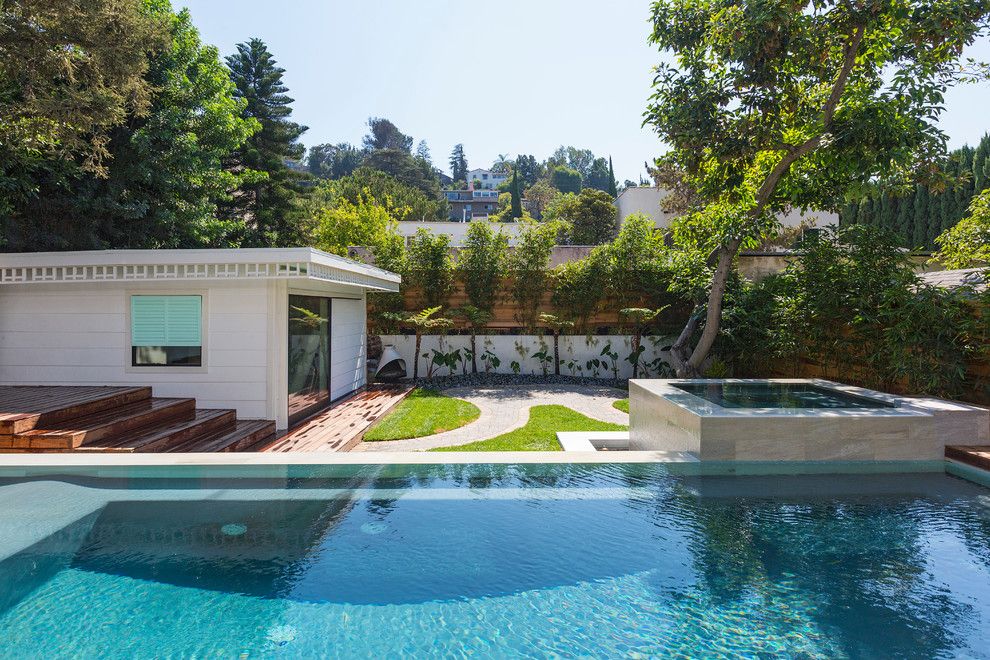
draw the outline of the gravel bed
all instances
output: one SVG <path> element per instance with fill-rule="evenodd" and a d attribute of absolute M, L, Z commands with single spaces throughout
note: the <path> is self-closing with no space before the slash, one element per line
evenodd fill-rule
<path fill-rule="evenodd" d="M 459 387 L 492 386 L 537 385 L 579 385 L 616 388 L 623 393 L 628 390 L 628 379 L 622 379 L 582 377 L 566 375 L 547 375 L 488 373 L 464 374 L 436 377 L 431 379 L 421 378 L 414 382 L 417 386 L 444 389 Z"/>

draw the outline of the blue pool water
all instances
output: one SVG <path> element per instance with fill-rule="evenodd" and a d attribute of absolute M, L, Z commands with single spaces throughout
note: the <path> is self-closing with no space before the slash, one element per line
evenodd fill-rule
<path fill-rule="evenodd" d="M 990 657 L 990 490 L 947 474 L 802 475 L 762 477 L 673 475 L 661 466 L 472 466 L 367 467 L 301 479 L 0 479 L 0 551 L 20 539 L 27 546 L 0 561 L 0 655 L 7 657 L 513 657 L 584 657 L 720 656 L 834 658 L 849 657 Z"/>
<path fill-rule="evenodd" d="M 711 381 L 709 382 L 696 382 L 674 383 L 674 387 L 699 397 L 724 408 L 843 409 L 874 409 L 895 408 L 894 404 L 868 397 L 856 395 L 832 388 L 806 383 L 779 382 L 769 381 L 755 382 Z"/>

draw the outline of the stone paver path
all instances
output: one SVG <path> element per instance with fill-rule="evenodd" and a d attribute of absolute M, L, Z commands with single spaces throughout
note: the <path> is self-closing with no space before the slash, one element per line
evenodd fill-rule
<path fill-rule="evenodd" d="M 460 428 L 438 434 L 411 439 L 393 441 L 363 442 L 351 451 L 420 451 L 441 447 L 459 445 L 492 438 L 525 425 L 529 417 L 529 410 L 532 406 L 555 404 L 565 406 L 594 419 L 619 424 L 628 424 L 628 415 L 612 407 L 614 401 L 627 396 L 615 388 L 571 385 L 517 385 L 519 386 L 460 387 L 443 390 L 446 395 L 466 400 L 478 406 L 481 412 L 478 419 Z"/>

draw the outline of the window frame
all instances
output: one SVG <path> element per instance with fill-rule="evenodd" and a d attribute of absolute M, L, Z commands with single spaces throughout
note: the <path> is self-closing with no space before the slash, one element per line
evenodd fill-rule
<path fill-rule="evenodd" d="M 208 315 L 209 301 L 208 290 L 198 289 L 180 289 L 163 291 L 155 288 L 153 289 L 134 289 L 125 291 L 124 296 L 125 322 L 124 344 L 125 373 L 134 374 L 201 374 L 208 373 L 209 355 L 208 347 L 209 337 Z M 133 354 L 132 335 L 131 300 L 132 296 L 199 296 L 201 300 L 201 317 L 200 321 L 201 349 L 201 366 L 173 365 L 135 366 L 132 359 Z"/>

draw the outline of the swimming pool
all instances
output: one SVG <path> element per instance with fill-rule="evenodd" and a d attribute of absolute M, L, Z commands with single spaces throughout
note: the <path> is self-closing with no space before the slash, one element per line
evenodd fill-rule
<path fill-rule="evenodd" d="M 144 477 L 103 468 L 97 476 L 0 477 L 0 622 L 0 643 L 6 656 L 77 657 L 245 656 L 249 657 L 544 656 L 643 657 L 662 655 L 779 655 L 813 657 L 990 657 L 990 489 L 944 473 L 759 476 L 704 476 L 657 464 L 323 466 L 278 477 L 243 477 L 163 470 Z"/>

